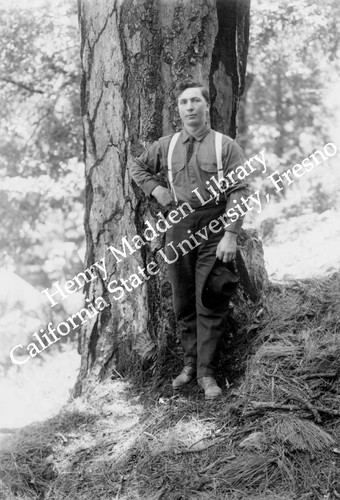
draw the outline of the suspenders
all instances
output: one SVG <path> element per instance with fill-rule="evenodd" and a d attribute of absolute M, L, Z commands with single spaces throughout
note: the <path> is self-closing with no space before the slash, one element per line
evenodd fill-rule
<path fill-rule="evenodd" d="M 223 135 L 220 133 L 215 131 L 215 149 L 217 161 L 217 168 L 218 180 L 220 187 L 224 178 L 223 173 L 222 152 L 222 139 Z"/>
<path fill-rule="evenodd" d="M 168 177 L 170 186 L 175 202 L 178 203 L 178 199 L 173 185 L 172 160 L 172 157 L 175 146 L 181 132 L 176 132 L 172 137 L 170 141 L 168 153 L 167 157 L 168 169 Z M 223 174 L 222 151 L 222 141 L 223 135 L 220 133 L 215 131 L 215 149 L 217 161 L 217 168 L 218 182 L 222 187 L 224 175 Z"/>
<path fill-rule="evenodd" d="M 180 134 L 180 132 L 176 132 L 171 139 L 169 146 L 168 154 L 167 158 L 168 166 L 168 177 L 170 186 L 174 199 L 177 205 L 178 201 L 177 197 L 173 184 L 172 163 L 172 157 L 173 151 L 177 141 Z"/>

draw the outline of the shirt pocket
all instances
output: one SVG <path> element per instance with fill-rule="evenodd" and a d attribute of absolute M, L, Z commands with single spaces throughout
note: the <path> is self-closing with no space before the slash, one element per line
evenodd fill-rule
<path fill-rule="evenodd" d="M 177 161 L 172 164 L 172 169 L 173 185 L 174 185 L 176 189 L 183 189 L 185 190 L 187 185 L 188 185 L 187 175 L 187 171 L 184 166 L 186 166 L 184 162 L 177 162 Z"/>
<path fill-rule="evenodd" d="M 201 170 L 202 170 L 207 173 L 216 173 L 217 171 L 217 163 L 213 162 L 201 162 L 200 165 Z"/>
<path fill-rule="evenodd" d="M 199 177 L 200 175 L 201 182 L 205 190 L 206 188 L 207 190 L 207 185 L 213 181 L 213 177 L 218 183 L 217 163 L 211 161 L 207 162 L 202 161 L 200 164 Z"/>
<path fill-rule="evenodd" d="M 184 169 L 185 165 L 185 163 L 181 162 L 175 162 L 173 163 L 172 164 L 172 172 L 174 177 L 180 172 Z"/>

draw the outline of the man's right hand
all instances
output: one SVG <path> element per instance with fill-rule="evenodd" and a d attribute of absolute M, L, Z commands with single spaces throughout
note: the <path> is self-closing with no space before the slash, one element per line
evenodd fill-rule
<path fill-rule="evenodd" d="M 157 186 L 151 193 L 151 195 L 155 197 L 159 204 L 160 204 L 165 207 L 170 204 L 173 200 L 170 193 L 167 188 L 166 188 L 162 186 Z"/>

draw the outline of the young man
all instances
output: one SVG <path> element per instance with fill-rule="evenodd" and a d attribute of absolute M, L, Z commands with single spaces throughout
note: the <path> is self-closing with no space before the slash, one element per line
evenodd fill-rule
<path fill-rule="evenodd" d="M 131 173 L 134 180 L 144 191 L 147 196 L 153 197 L 164 207 L 173 208 L 175 204 L 181 205 L 187 210 L 185 216 L 167 231 L 165 250 L 168 257 L 170 279 L 173 291 L 174 310 L 179 327 L 184 354 L 184 368 L 172 383 L 174 389 L 179 389 L 197 376 L 198 384 L 204 389 L 206 399 L 214 399 L 222 393 L 215 380 L 216 352 L 219 341 L 224 330 L 228 304 L 224 301 L 216 301 L 208 305 L 202 301 L 202 291 L 203 285 L 217 257 L 224 263 L 232 262 L 236 257 L 237 237 L 244 218 L 235 209 L 242 196 L 247 196 L 247 185 L 231 173 L 238 167 L 244 164 L 244 157 L 241 148 L 229 137 L 223 135 L 221 148 L 223 175 L 229 186 L 219 189 L 217 149 L 215 143 L 215 132 L 208 126 L 209 96 L 207 89 L 200 83 L 188 80 L 178 86 L 178 107 L 183 127 L 173 149 L 170 160 L 171 172 L 168 171 L 168 156 L 170 143 L 174 134 L 159 139 L 131 165 Z M 174 260 L 172 250 L 190 239 L 192 249 L 179 252 Z M 157 175 L 163 168 L 168 178 L 168 188 L 163 187 Z M 220 230 L 217 223 L 209 225 L 213 220 L 221 221 Z"/>

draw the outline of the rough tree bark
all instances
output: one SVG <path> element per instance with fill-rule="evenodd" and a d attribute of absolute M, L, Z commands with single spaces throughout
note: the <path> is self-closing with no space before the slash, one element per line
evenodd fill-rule
<path fill-rule="evenodd" d="M 235 137 L 238 102 L 243 90 L 248 42 L 249 0 L 131 0 L 111 1 L 79 0 L 79 14 L 81 30 L 82 86 L 81 100 L 85 140 L 86 186 L 86 206 L 85 225 L 87 240 L 86 268 L 105 256 L 109 276 L 106 281 L 100 275 L 87 290 L 88 299 L 103 296 L 110 305 L 85 326 L 80 342 L 82 356 L 81 369 L 76 388 L 78 394 L 93 381 L 104 377 L 114 371 L 125 373 L 130 369 L 152 372 L 160 365 L 167 348 L 175 342 L 175 328 L 172 310 L 171 291 L 164 262 L 157 255 L 157 250 L 163 246 L 162 238 L 154 240 L 117 264 L 112 254 L 106 250 L 109 244 L 121 249 L 122 237 L 131 238 L 142 231 L 146 220 L 152 221 L 160 208 L 147 201 L 139 189 L 131 185 L 128 166 L 132 156 L 138 155 L 156 139 L 173 131 L 180 125 L 173 90 L 178 80 L 191 76 L 209 85 L 212 99 L 211 120 L 213 128 Z M 153 259 L 159 262 L 160 273 L 116 302 L 107 289 L 107 283 L 113 279 L 126 278 L 136 271 L 138 265 L 144 266 Z M 249 286 L 251 299 L 257 298 L 265 282 L 261 250 L 250 256 L 248 249 L 257 244 L 247 238 L 241 251 L 245 289 Z M 259 275 L 254 275 L 248 264 L 258 260 Z"/>

